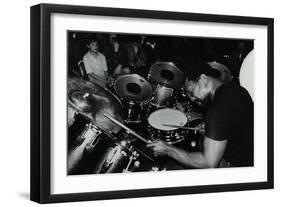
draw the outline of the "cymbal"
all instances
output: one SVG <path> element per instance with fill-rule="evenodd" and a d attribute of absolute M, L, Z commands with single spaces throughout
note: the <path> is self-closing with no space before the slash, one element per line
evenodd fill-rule
<path fill-rule="evenodd" d="M 109 114 L 113 117 L 123 123 L 125 116 L 122 105 L 120 100 L 110 92 L 96 84 L 80 79 L 73 78 L 68 80 L 68 100 L 73 107 L 79 112 L 87 114 L 93 121 L 95 125 L 108 132 L 111 131 L 118 132 L 120 129 L 120 127 L 116 125 L 115 126 L 102 115 L 105 113 Z"/>
<path fill-rule="evenodd" d="M 101 103 L 105 103 L 109 100 L 105 97 L 104 97 L 94 94 L 88 93 L 90 92 L 78 91 L 73 91 L 70 96 L 69 99 L 69 100 L 75 107 L 77 109 L 82 112 L 87 113 L 91 112 L 97 108 Z"/>
<path fill-rule="evenodd" d="M 178 89 L 182 87 L 184 80 L 184 74 L 174 63 L 170 62 L 157 62 L 151 66 L 150 71 L 148 77 L 156 82 L 161 85 L 163 85 L 170 88 Z"/>
<path fill-rule="evenodd" d="M 220 72 L 220 77 L 219 79 L 223 82 L 230 82 L 232 79 L 232 75 L 230 71 L 227 66 L 224 65 L 218 62 L 214 61 L 210 62 L 207 62 L 207 64 L 208 64 L 214 69 Z"/>
<path fill-rule="evenodd" d="M 130 101 L 143 102 L 148 100 L 151 99 L 153 93 L 152 88 L 150 84 L 146 79 L 141 76 L 137 74 L 129 74 L 121 76 L 115 80 L 114 89 L 118 96 L 128 101 Z"/>

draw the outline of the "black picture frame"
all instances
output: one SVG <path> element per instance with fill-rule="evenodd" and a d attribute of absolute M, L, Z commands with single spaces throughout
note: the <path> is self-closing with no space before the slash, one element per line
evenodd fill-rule
<path fill-rule="evenodd" d="M 66 202 L 77 201 L 128 198 L 138 197 L 204 193 L 230 191 L 262 189 L 271 189 L 274 185 L 273 131 L 273 90 L 273 68 L 274 20 L 269 18 L 217 15 L 188 13 L 157 11 L 113 8 L 79 6 L 46 4 L 42 4 L 31 7 L 31 73 L 31 144 L 30 161 L 31 159 L 30 190 L 31 200 L 41 203 Z M 267 85 L 267 91 L 268 95 L 267 99 L 268 109 L 267 125 L 268 129 L 267 134 L 267 181 L 232 184 L 177 187 L 145 189 L 97 192 L 76 193 L 72 194 L 51 194 L 50 173 L 51 166 L 50 157 L 50 151 L 51 145 L 50 141 L 51 119 L 51 94 L 50 47 L 50 33 L 51 29 L 50 16 L 54 13 L 79 14 L 118 17 L 126 17 L 155 19 L 189 21 L 213 23 L 223 23 L 255 25 L 262 25 L 267 27 L 267 72 L 268 76 Z"/>

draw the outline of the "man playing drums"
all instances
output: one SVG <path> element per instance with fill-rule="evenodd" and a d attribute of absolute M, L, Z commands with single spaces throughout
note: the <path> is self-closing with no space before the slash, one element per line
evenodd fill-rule
<path fill-rule="evenodd" d="M 186 167 L 199 168 L 208 168 L 234 166 L 240 167 L 249 166 L 253 166 L 253 102 L 247 90 L 236 83 L 231 82 L 227 83 L 223 83 L 218 79 L 218 75 L 216 71 L 212 69 L 206 64 L 197 63 L 189 70 L 185 84 L 185 88 L 193 98 L 199 101 L 206 106 L 206 113 L 204 118 L 205 124 L 205 136 L 203 142 L 203 150 L 200 152 L 190 152 L 176 147 L 161 140 L 156 141 L 146 145 L 153 150 L 155 156 L 168 156 L 179 162 Z"/>

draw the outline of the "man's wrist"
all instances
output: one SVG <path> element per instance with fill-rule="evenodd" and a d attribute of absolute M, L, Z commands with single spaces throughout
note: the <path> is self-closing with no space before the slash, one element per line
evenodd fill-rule
<path fill-rule="evenodd" d="M 165 152 L 165 154 L 171 157 L 172 157 L 174 150 L 174 149 L 173 145 L 169 144 L 167 144 Z"/>

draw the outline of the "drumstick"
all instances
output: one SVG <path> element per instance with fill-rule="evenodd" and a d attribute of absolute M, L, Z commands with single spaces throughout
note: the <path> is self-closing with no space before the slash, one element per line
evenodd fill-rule
<path fill-rule="evenodd" d="M 172 127 L 176 128 L 180 128 L 190 130 L 199 130 L 199 128 L 188 127 L 176 125 L 166 124 L 161 124 L 164 126 Z"/>
<path fill-rule="evenodd" d="M 91 122 L 93 122 L 92 118 L 88 115 L 80 110 L 75 104 L 68 100 L 68 103 L 74 108 L 81 114 L 88 118 Z"/>
<path fill-rule="evenodd" d="M 147 144 L 149 143 L 147 140 L 132 130 L 120 122 L 115 119 L 111 117 L 107 114 L 103 114 L 105 117 L 109 119 L 116 124 L 127 131 L 128 132 L 136 137 Z"/>

